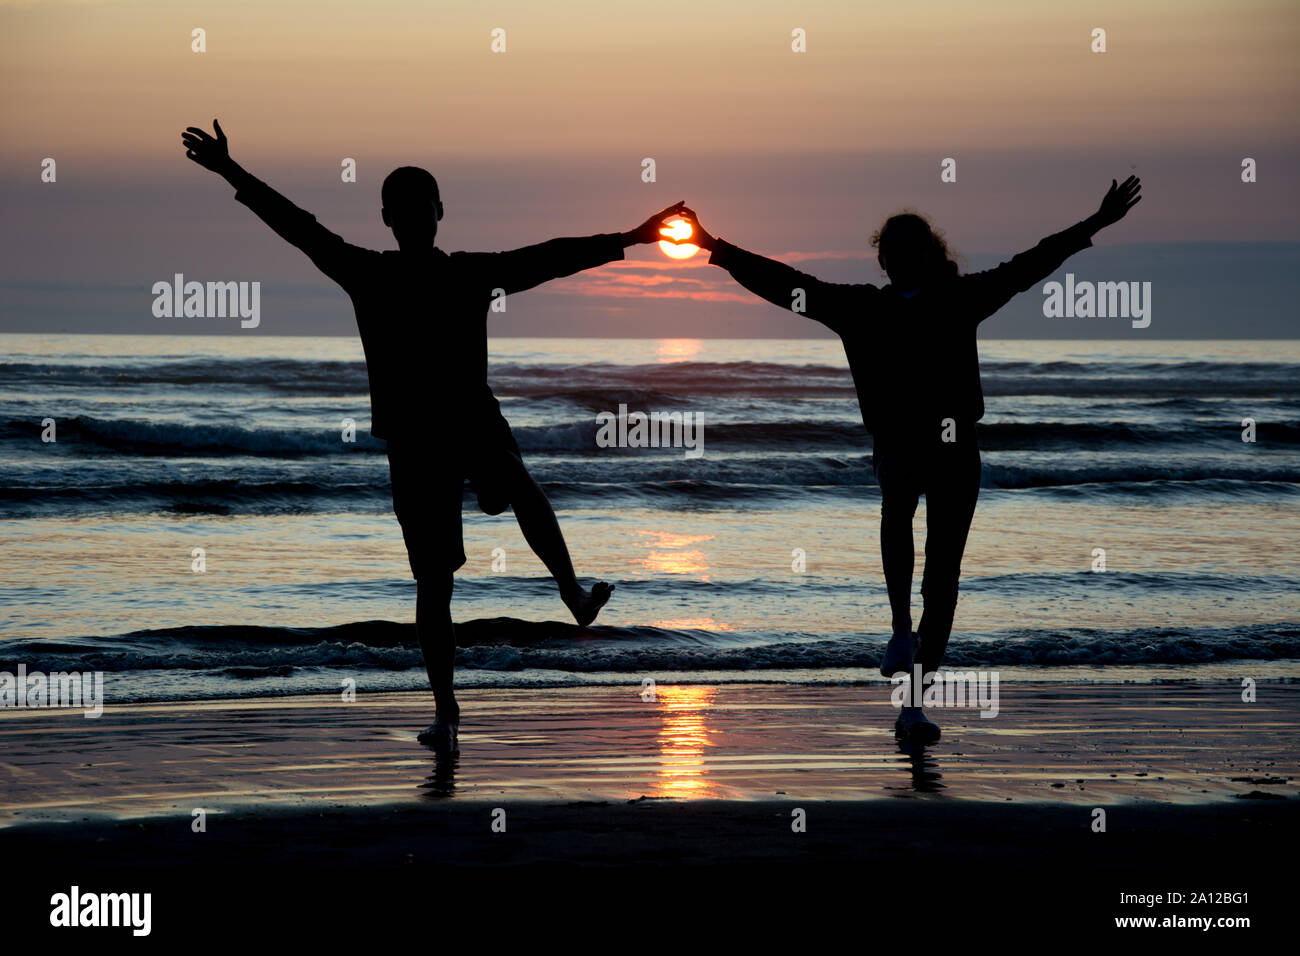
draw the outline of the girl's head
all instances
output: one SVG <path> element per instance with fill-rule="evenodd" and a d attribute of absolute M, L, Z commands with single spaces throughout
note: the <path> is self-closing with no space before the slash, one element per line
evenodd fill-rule
<path fill-rule="evenodd" d="M 878 262 L 889 277 L 891 284 L 903 291 L 911 291 L 935 284 L 958 275 L 958 265 L 953 259 L 941 233 L 934 229 L 926 218 L 912 211 L 907 211 L 891 216 L 871 238 L 871 244 L 878 249 Z"/>

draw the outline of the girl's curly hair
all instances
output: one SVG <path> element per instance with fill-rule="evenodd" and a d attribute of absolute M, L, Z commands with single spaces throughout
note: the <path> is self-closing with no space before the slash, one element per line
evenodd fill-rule
<path fill-rule="evenodd" d="M 926 217 L 912 210 L 906 210 L 889 217 L 871 237 L 871 246 L 877 249 L 887 265 L 886 271 L 893 275 L 907 274 L 918 281 L 927 284 L 959 275 L 959 267 L 954 255 L 950 252 L 942 232 L 934 228 Z"/>

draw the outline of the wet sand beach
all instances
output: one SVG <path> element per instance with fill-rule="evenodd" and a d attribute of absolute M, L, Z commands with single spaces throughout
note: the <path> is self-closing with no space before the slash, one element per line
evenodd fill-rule
<path fill-rule="evenodd" d="M 1235 681 L 1156 684 L 1003 683 L 998 715 L 990 719 L 969 708 L 930 711 L 945 733 L 929 750 L 908 753 L 893 739 L 894 710 L 882 685 L 838 687 L 771 684 L 657 687 L 654 701 L 643 700 L 639 688 L 608 687 L 465 690 L 460 755 L 452 767 L 413 739 L 430 719 L 430 697 L 421 693 L 359 694 L 353 704 L 329 696 L 110 705 L 98 720 L 67 710 L 0 710 L 5 786 L 0 818 L 6 825 L 54 820 L 187 815 L 198 806 L 217 816 L 228 811 L 424 803 L 431 799 L 548 802 L 655 800 L 877 800 L 1013 802 L 1044 801 L 1070 807 L 1112 806 L 1143 802 L 1240 805 L 1242 800 L 1294 797 L 1298 759 L 1293 744 L 1300 721 L 1300 687 L 1287 683 L 1260 683 L 1256 703 L 1244 703 Z"/>
<path fill-rule="evenodd" d="M 910 878 L 942 896 L 945 913 L 993 909 L 1026 924 L 1042 919 L 1100 933 L 1114 916 L 1152 912 L 1118 905 L 1119 893 L 1170 889 L 1253 892 L 1253 903 L 1213 910 L 1260 914 L 1283 903 L 1280 872 L 1296 839 L 1296 732 L 1300 719 L 1300 686 L 1262 682 L 1256 703 L 1243 703 L 1236 681 L 1158 684 L 1005 683 L 996 719 L 971 710 L 933 712 L 945 730 L 939 745 L 909 754 L 892 737 L 893 710 L 882 686 L 719 685 L 658 687 L 651 702 L 632 687 L 467 690 L 459 758 L 440 762 L 413 739 L 430 715 L 424 694 L 252 699 L 110 706 L 97 721 L 66 711 L 0 711 L 4 784 L 0 844 L 9 859 L 29 861 L 23 891 L 38 902 L 70 884 L 146 887 L 179 925 L 184 900 L 199 892 L 251 914 L 293 901 L 318 908 L 324 891 L 394 905 L 442 880 L 469 887 L 526 890 L 527 900 L 599 886 L 610 873 L 631 889 L 669 879 L 679 888 L 750 881 L 788 893 L 818 887 L 819 899 L 849 904 Z M 194 810 L 202 808 L 205 828 L 196 833 Z"/>

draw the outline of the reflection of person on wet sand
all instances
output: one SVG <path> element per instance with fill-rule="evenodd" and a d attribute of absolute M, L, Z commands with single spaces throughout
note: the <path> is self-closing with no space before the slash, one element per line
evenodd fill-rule
<path fill-rule="evenodd" d="M 682 205 L 669 206 L 629 232 L 557 239 L 503 253 L 446 253 L 434 245 L 444 210 L 434 176 L 410 165 L 391 172 L 382 185 L 382 219 L 392 230 L 399 249 L 380 252 L 350 245 L 229 158 L 226 135 L 214 119 L 215 136 L 191 126 L 181 136 L 188 158 L 224 177 L 237 190 L 236 196 L 350 295 L 366 357 L 372 406 L 372 435 L 387 440 L 394 504 L 417 585 L 417 633 L 436 704 L 436 721 L 419 738 L 442 751 L 456 751 L 459 711 L 453 689 L 455 640 L 450 608 L 454 572 L 465 562 L 461 525 L 462 489 L 468 477 L 483 511 L 495 515 L 512 506 L 525 538 L 558 583 L 561 597 L 581 627 L 592 623 L 614 588 L 601 581 L 587 591 L 577 580 L 565 541 L 548 498 L 523 464 L 520 450 L 487 382 L 487 313 L 493 301 L 551 280 L 622 258 L 625 246 L 659 241 L 662 220 Z"/>
<path fill-rule="evenodd" d="M 1093 234 L 1121 219 L 1140 199 L 1140 180 L 1131 176 L 1122 184 L 1113 183 L 1096 213 L 991 270 L 962 276 L 941 237 L 922 216 L 910 213 L 891 216 L 874 237 L 879 263 L 891 281 L 885 286 L 826 282 L 711 236 L 690 209 L 681 210 L 694 235 L 667 238 L 678 243 L 689 241 L 711 251 L 710 262 L 724 267 L 742 286 L 776 305 L 805 314 L 836 332 L 843 342 L 856 387 L 864 423 L 873 436 L 873 466 L 882 497 L 881 550 L 892 615 L 892 635 L 880 664 L 883 675 L 912 674 L 915 661 L 927 676 L 937 670 L 948 642 L 957 602 L 960 567 L 980 485 L 981 463 L 975 423 L 983 417 L 984 406 L 976 345 L 976 328 L 1016 295 L 1048 277 L 1072 254 L 1090 246 Z M 914 565 L 912 521 L 920 496 L 926 498 L 927 532 L 922 590 L 925 612 L 913 633 L 910 603 Z M 938 740 L 940 729 L 917 707 L 903 707 L 895 727 L 901 736 L 921 743 Z"/>

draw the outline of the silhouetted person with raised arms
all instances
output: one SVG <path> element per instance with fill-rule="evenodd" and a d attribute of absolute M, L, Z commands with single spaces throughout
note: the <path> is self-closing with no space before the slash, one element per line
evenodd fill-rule
<path fill-rule="evenodd" d="M 580 626 L 590 625 L 614 588 L 601 581 L 588 590 L 579 585 L 558 522 L 544 491 L 524 467 L 518 446 L 487 382 L 487 313 L 494 299 L 618 259 L 628 245 L 660 241 L 661 220 L 682 206 L 680 202 L 653 216 L 630 232 L 557 239 L 503 253 L 446 253 L 434 245 L 444 211 L 435 177 L 422 168 L 407 166 L 393 170 L 382 185 L 382 220 L 391 228 L 399 248 L 380 252 L 349 244 L 230 159 L 226 136 L 214 119 L 215 136 L 189 126 L 181 136 L 188 158 L 224 177 L 237 190 L 235 196 L 344 289 L 351 298 L 366 359 L 372 407 L 372 435 L 387 441 L 394 510 L 401 526 L 417 588 L 417 632 L 436 706 L 435 722 L 419 738 L 442 752 L 456 751 L 460 711 L 453 690 L 455 642 L 450 606 L 455 571 L 465 563 L 461 519 L 463 486 L 468 477 L 483 511 L 495 515 L 512 506 L 525 538 L 556 580 L 563 600 Z"/>
<path fill-rule="evenodd" d="M 961 562 L 979 491 L 981 467 L 975 424 L 985 415 L 976 344 L 977 327 L 1016 295 L 1048 277 L 1071 255 L 1090 246 L 1093 234 L 1121 219 L 1139 200 L 1140 181 L 1131 176 L 1122 184 L 1113 183 L 1095 214 L 990 270 L 961 276 L 943 240 L 923 217 L 909 212 L 890 217 L 872 239 L 888 285 L 829 283 L 711 236 L 688 208 L 680 212 L 693 225 L 693 236 L 671 241 L 695 243 L 711 251 L 710 262 L 726 269 L 741 285 L 777 306 L 800 311 L 838 334 L 844 345 L 866 427 L 873 434 L 873 466 L 882 497 L 881 550 L 892 615 L 892 635 L 879 668 L 886 677 L 911 671 L 917 661 L 928 676 L 938 669 L 953 625 Z M 911 631 L 911 591 L 914 568 L 913 517 L 921 495 L 927 502 L 927 532 L 922 588 L 924 611 L 916 632 Z M 921 744 L 937 740 L 941 731 L 918 707 L 904 707 L 895 725 L 899 735 Z"/>

